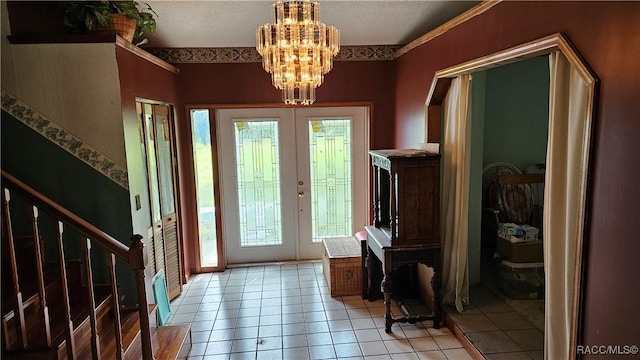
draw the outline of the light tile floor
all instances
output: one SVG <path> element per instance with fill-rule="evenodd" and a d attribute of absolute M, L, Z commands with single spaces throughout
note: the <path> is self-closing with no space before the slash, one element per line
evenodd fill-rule
<path fill-rule="evenodd" d="M 463 314 L 458 314 L 453 306 L 444 306 L 445 311 L 449 314 L 453 322 L 461 329 L 463 333 L 487 360 L 510 359 L 543 359 L 544 335 L 542 331 L 504 302 L 498 296 L 481 284 L 470 288 L 471 305 L 465 306 Z"/>
<path fill-rule="evenodd" d="M 470 287 L 470 305 L 464 307 L 463 313 L 459 314 L 453 306 L 444 306 L 445 311 L 449 314 L 453 322 L 461 329 L 463 333 L 487 360 L 497 360 L 504 359 L 515 360 L 519 359 L 536 360 L 544 358 L 544 300 L 515 300 L 508 297 L 499 289 L 498 276 L 495 267 L 495 262 L 490 255 L 482 257 L 483 263 L 480 284 Z"/>
<path fill-rule="evenodd" d="M 302 263 L 233 268 L 221 273 L 199 274 L 193 277 L 184 288 L 182 294 L 171 303 L 172 315 L 170 324 L 192 323 L 192 344 L 183 348 L 179 359 L 293 359 L 297 360 L 314 359 L 344 359 L 463 360 L 472 358 L 447 328 L 433 329 L 430 322 L 412 324 L 394 324 L 390 335 L 384 332 L 384 305 L 382 301 L 371 302 L 365 301 L 359 296 L 331 297 L 322 272 L 322 265 L 319 261 Z M 399 314 L 400 310 L 394 306 L 394 312 Z"/>

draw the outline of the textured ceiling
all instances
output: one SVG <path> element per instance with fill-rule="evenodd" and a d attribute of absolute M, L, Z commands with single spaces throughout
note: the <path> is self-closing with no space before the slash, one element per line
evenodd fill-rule
<path fill-rule="evenodd" d="M 272 0 L 236 1 L 205 0 L 199 1 L 172 0 L 174 1 L 147 1 L 157 14 L 157 34 L 148 37 L 149 46 L 159 48 L 195 47 L 255 47 L 255 32 L 258 26 L 272 21 Z M 327 0 L 319 1 L 321 10 L 321 21 L 329 25 L 334 25 L 341 31 L 341 45 L 403 45 L 408 43 L 476 5 L 478 1 L 354 1 Z"/>

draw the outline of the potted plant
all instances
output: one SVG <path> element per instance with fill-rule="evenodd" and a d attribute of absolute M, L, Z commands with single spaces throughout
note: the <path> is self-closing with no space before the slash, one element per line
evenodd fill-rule
<path fill-rule="evenodd" d="M 145 2 L 143 7 L 137 2 L 132 0 L 116 1 L 85 1 L 65 2 L 61 3 L 64 11 L 64 23 L 69 29 L 71 33 L 106 32 L 114 32 L 131 42 L 135 38 L 140 37 L 146 29 L 150 34 L 155 34 L 156 28 L 155 11 Z"/>

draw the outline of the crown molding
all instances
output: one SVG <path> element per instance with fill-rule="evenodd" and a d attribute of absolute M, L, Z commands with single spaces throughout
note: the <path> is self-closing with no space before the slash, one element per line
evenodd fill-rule
<path fill-rule="evenodd" d="M 144 50 L 162 60 L 169 63 L 253 63 L 262 62 L 262 58 L 254 47 L 227 47 L 223 48 L 148 48 Z M 339 52 L 334 59 L 336 61 L 388 61 L 393 60 L 394 53 L 402 47 L 395 45 L 371 45 L 367 46 L 342 46 Z"/>
<path fill-rule="evenodd" d="M 394 54 L 394 59 L 425 43 L 443 34 L 457 26 L 487 11 L 502 1 L 503 0 L 483 0 L 482 2 L 463 13 L 422 36 L 401 48 Z"/>

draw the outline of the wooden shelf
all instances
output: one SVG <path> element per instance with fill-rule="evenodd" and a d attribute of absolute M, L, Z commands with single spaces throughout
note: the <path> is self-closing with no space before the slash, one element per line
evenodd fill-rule
<path fill-rule="evenodd" d="M 117 39 L 117 35 L 101 34 L 67 34 L 63 35 L 42 36 L 30 35 L 12 35 L 6 36 L 11 44 L 40 44 L 63 43 L 116 43 Z"/>

